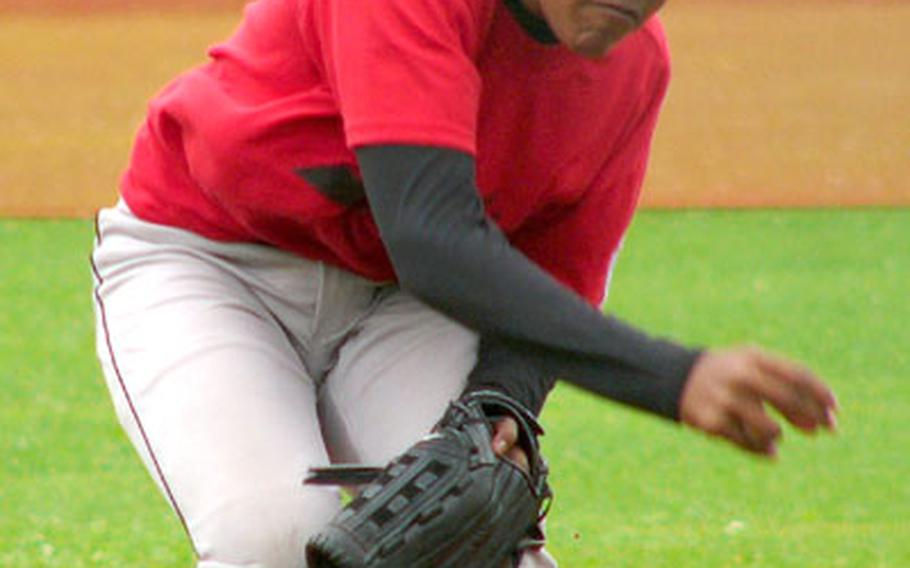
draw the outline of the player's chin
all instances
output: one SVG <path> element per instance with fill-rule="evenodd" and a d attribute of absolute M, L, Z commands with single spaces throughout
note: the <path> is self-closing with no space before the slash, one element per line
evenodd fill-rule
<path fill-rule="evenodd" d="M 636 28 L 625 21 L 608 21 L 606 22 L 598 22 L 598 25 L 590 25 L 580 29 L 564 42 L 570 50 L 584 57 L 594 59 L 604 57 L 611 49 Z"/>

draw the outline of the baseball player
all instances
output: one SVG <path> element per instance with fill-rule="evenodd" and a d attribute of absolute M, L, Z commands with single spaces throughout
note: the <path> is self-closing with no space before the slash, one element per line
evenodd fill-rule
<path fill-rule="evenodd" d="M 774 455 L 781 428 L 763 411 L 767 402 L 804 431 L 835 427 L 833 393 L 808 370 L 755 349 L 697 350 L 654 338 L 598 311 L 617 249 L 635 211 L 656 120 L 670 78 L 667 44 L 655 12 L 663 0 L 259 0 L 247 6 L 242 23 L 230 39 L 210 49 L 208 62 L 179 76 L 152 100 L 122 181 L 120 203 L 99 213 L 93 262 L 99 357 L 122 425 L 188 534 L 201 568 L 300 566 L 308 538 L 322 529 L 341 507 L 336 488 L 302 484 L 308 468 L 336 463 L 384 464 L 431 430 L 453 400 L 488 392 L 509 411 L 491 415 L 491 446 L 501 458 L 529 470 L 529 443 L 518 443 L 522 429 L 541 408 L 557 377 L 719 437 L 757 454 Z M 554 560 L 539 546 L 515 554 L 521 566 L 554 566 Z"/>

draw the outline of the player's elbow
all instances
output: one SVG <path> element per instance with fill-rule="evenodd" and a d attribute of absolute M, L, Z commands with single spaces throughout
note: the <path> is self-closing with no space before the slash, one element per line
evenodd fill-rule
<path fill-rule="evenodd" d="M 401 289 L 421 299 L 425 298 L 431 294 L 434 270 L 433 259 L 438 258 L 440 253 L 437 244 L 430 234 L 415 227 L 407 227 L 388 232 L 383 239 L 393 265 L 398 282 Z"/>

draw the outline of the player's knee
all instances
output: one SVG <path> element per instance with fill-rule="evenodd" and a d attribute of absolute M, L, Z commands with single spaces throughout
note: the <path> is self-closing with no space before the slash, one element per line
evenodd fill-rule
<path fill-rule="evenodd" d="M 324 488 L 271 489 L 263 487 L 258 489 L 227 498 L 201 517 L 189 527 L 199 559 L 198 568 L 227 568 L 231 567 L 256 568 L 299 568 L 303 565 L 305 542 L 334 515 L 340 507 L 337 492 Z"/>

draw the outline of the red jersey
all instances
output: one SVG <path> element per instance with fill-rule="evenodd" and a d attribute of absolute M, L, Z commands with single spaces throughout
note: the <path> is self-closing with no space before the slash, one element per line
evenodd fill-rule
<path fill-rule="evenodd" d="M 612 258 L 632 218 L 644 176 L 651 138 L 669 78 L 669 57 L 661 25 L 655 18 L 599 60 L 587 60 L 559 46 L 541 44 L 530 37 L 499 0 L 261 0 L 247 6 L 242 24 L 230 39 L 210 50 L 210 62 L 180 76 L 153 99 L 121 185 L 123 197 L 137 216 L 153 222 L 181 227 L 215 240 L 263 243 L 344 268 L 376 281 L 394 280 L 394 274 L 365 201 L 347 204 L 331 200 L 297 172 L 319 166 L 346 166 L 358 176 L 354 147 L 386 143 L 445 146 L 471 153 L 476 159 L 478 184 L 488 214 L 521 252 L 593 303 L 601 301 Z"/>

